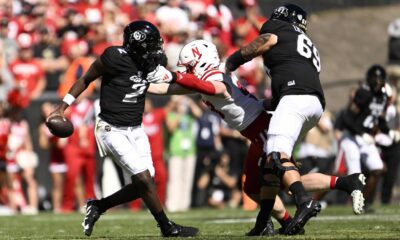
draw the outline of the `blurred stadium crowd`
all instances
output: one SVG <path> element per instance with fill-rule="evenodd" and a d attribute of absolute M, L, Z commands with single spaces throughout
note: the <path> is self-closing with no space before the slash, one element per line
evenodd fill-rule
<path fill-rule="evenodd" d="M 207 39 L 216 44 L 222 60 L 243 44 L 248 43 L 258 35 L 258 30 L 267 19 L 262 15 L 256 0 L 237 0 L 241 12 L 236 17 L 221 0 L 18 0 L 0 0 L 0 214 L 36 214 L 40 210 L 52 210 L 56 213 L 66 213 L 81 210 L 87 198 L 95 198 L 107 193 L 104 178 L 111 179 L 109 170 L 116 169 L 117 183 L 123 185 L 126 179 L 121 170 L 108 159 L 101 159 L 97 154 L 93 128 L 97 111 L 98 88 L 94 83 L 69 110 L 68 115 L 75 127 L 74 135 L 64 140 L 52 136 L 44 124 L 45 116 L 53 110 L 53 103 L 45 101 L 41 106 L 41 122 L 39 126 L 31 125 L 26 119 L 31 103 L 40 100 L 45 93 L 56 93 L 61 98 L 101 52 L 110 45 L 122 45 L 123 28 L 130 22 L 137 19 L 144 19 L 158 25 L 165 41 L 164 46 L 168 59 L 169 69 L 178 70 L 176 66 L 180 49 L 189 41 L 195 39 Z M 249 210 L 254 209 L 258 206 L 247 198 L 241 190 L 243 164 L 249 143 L 238 132 L 230 128 L 197 97 L 173 96 L 165 100 L 148 96 L 143 124 L 150 141 L 155 169 L 155 179 L 160 197 L 169 211 L 185 211 L 192 207 L 243 207 Z M 297 150 L 296 157 L 301 162 L 303 174 L 310 171 L 347 175 L 346 166 L 341 162 L 335 129 L 335 114 L 327 111 L 316 128 L 312 130 Z M 248 91 L 260 98 L 271 98 L 268 82 L 261 59 L 256 59 L 240 67 L 236 73 Z M 394 28 L 390 33 L 391 64 L 388 69 L 388 84 L 392 84 L 393 92 L 391 97 L 396 105 L 398 66 L 400 62 L 399 30 Z M 39 184 L 35 174 L 40 158 L 33 146 L 36 141 L 41 150 L 46 150 L 50 160 L 48 166 L 51 175 L 51 193 L 39 194 Z M 380 190 L 382 204 L 390 203 L 393 188 L 398 172 L 398 158 L 383 169 L 383 184 Z M 334 203 L 346 203 L 348 199 L 338 196 L 324 197 Z M 391 155 L 400 156 L 396 139 L 391 143 L 395 149 Z M 142 208 L 140 200 L 131 204 L 130 208 L 136 210 Z M 392 129 L 400 128 L 397 113 Z M 31 137 L 31 131 L 38 131 L 37 138 Z M 375 195 L 374 189 L 369 200 L 370 205 Z M 347 94 L 351 103 L 353 90 Z M 394 157 L 383 158 L 383 162 Z M 319 194 L 315 197 L 325 198 Z"/>

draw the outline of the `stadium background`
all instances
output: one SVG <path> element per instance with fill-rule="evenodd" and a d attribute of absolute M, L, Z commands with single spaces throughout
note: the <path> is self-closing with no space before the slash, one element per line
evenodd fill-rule
<path fill-rule="evenodd" d="M 327 98 L 328 109 L 336 112 L 346 104 L 348 90 L 364 78 L 365 71 L 372 63 L 387 64 L 388 42 L 387 28 L 389 23 L 400 16 L 400 1 L 392 0 L 348 0 L 344 1 L 340 0 L 300 0 L 295 2 L 310 12 L 309 23 L 309 33 L 320 51 L 322 62 L 322 69 L 321 78 Z M 58 98 L 55 93 L 46 92 L 37 100 L 32 102 L 26 112 L 26 116 L 31 126 L 32 139 L 37 139 L 37 128 L 39 121 L 40 105 L 45 101 L 49 100 L 55 102 Z M 47 153 L 39 149 L 36 141 L 34 141 L 34 149 L 39 154 L 40 164 L 37 170 L 38 183 L 48 189 L 50 188 Z M 257 1 L 263 12 L 263 16 L 269 16 L 271 10 L 283 1 L 260 0 Z M 237 17 L 236 2 L 227 0 L 223 2 L 229 6 Z M 161 105 L 166 101 L 164 97 L 158 97 L 156 104 Z M 399 194 L 397 191 L 397 199 Z"/>

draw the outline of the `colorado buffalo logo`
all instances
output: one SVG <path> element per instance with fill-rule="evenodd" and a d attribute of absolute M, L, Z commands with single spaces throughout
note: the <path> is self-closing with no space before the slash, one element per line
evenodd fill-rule
<path fill-rule="evenodd" d="M 135 39 L 133 40 L 140 42 L 141 42 L 145 40 L 146 38 L 146 34 L 141 31 L 135 31 L 131 36 L 131 40 Z"/>
<path fill-rule="evenodd" d="M 288 15 L 288 9 L 284 6 L 280 6 L 282 7 L 277 8 L 274 12 L 275 15 L 279 16 L 283 15 L 285 17 L 289 16 Z"/>

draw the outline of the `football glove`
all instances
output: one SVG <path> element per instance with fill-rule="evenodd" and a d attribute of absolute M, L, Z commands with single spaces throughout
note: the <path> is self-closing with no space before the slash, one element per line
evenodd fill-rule
<path fill-rule="evenodd" d="M 366 133 L 365 132 L 362 136 L 363 141 L 364 139 L 365 144 L 369 145 L 374 144 L 375 144 L 375 140 L 374 139 L 370 134 Z"/>
<path fill-rule="evenodd" d="M 392 138 L 395 143 L 399 142 L 400 140 L 400 132 L 397 130 L 390 130 L 389 132 L 389 136 Z"/>
<path fill-rule="evenodd" d="M 165 66 L 158 65 L 156 69 L 148 74 L 147 77 L 147 81 L 150 83 L 171 83 L 175 81 L 176 79 L 176 73 L 171 72 L 164 67 Z"/>

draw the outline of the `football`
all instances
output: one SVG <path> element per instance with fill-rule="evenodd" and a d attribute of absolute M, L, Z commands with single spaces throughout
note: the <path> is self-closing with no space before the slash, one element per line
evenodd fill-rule
<path fill-rule="evenodd" d="M 70 136 L 73 133 L 74 129 L 73 124 L 66 118 L 64 118 L 60 116 L 56 116 L 49 118 L 46 122 L 46 124 L 51 133 L 56 136 L 61 138 L 65 138 Z"/>

